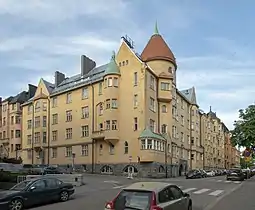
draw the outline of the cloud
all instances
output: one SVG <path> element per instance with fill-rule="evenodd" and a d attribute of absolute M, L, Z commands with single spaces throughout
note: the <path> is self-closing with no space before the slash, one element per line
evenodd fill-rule
<path fill-rule="evenodd" d="M 127 3 L 125 1 L 117 0 L 108 0 L 106 4 L 105 1 L 101 0 L 94 1 L 92 0 L 77 0 L 74 2 L 67 0 L 53 0 L 55 1 L 47 0 L 25 0 L 21 1 L 11 0 L 0 0 L 0 14 L 8 14 L 22 17 L 24 18 L 36 20 L 40 22 L 48 22 L 55 21 L 53 22 L 63 21 L 68 19 L 72 19 L 83 15 L 92 16 L 102 17 L 107 18 L 116 18 L 124 13 L 126 8 Z"/>

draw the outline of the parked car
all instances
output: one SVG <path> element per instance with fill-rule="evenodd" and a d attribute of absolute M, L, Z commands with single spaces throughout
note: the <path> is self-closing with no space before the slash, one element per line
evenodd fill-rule
<path fill-rule="evenodd" d="M 200 170 L 197 169 L 189 171 L 186 175 L 186 179 L 187 179 L 202 178 L 203 176 Z"/>
<path fill-rule="evenodd" d="M 113 200 L 106 203 L 105 209 L 112 210 L 134 209 L 169 210 L 167 209 L 184 210 L 192 210 L 192 201 L 189 194 L 185 193 L 178 187 L 174 184 L 158 182 L 139 182 L 130 185 L 122 190 Z"/>
<path fill-rule="evenodd" d="M 242 169 L 242 171 L 244 175 L 244 179 L 248 179 L 251 178 L 251 174 L 249 169 Z"/>
<path fill-rule="evenodd" d="M 205 170 L 201 169 L 200 168 L 201 175 L 202 173 L 202 178 L 208 177 L 207 176 L 207 174 Z"/>
<path fill-rule="evenodd" d="M 74 185 L 65 183 L 55 178 L 39 178 L 37 179 L 27 180 L 20 183 L 16 185 L 9 190 L 3 191 L 0 192 L 0 210 L 22 210 L 23 208 L 41 204 L 53 201 L 60 201 L 64 202 L 68 200 L 71 195 L 75 193 Z"/>
<path fill-rule="evenodd" d="M 207 177 L 214 177 L 215 176 L 215 172 L 210 170 L 208 170 L 206 171 Z"/>
<path fill-rule="evenodd" d="M 230 169 L 226 177 L 227 180 L 231 180 L 244 181 L 245 177 L 244 179 L 244 174 L 241 169 L 237 168 L 232 168 L 234 169 Z"/>

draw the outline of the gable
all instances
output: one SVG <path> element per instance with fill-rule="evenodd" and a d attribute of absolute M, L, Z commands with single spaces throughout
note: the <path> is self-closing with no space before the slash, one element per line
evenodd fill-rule
<path fill-rule="evenodd" d="M 36 92 L 34 96 L 34 97 L 38 97 L 42 95 L 43 94 L 47 96 L 49 96 L 50 93 L 49 92 L 43 80 L 44 79 L 40 79 Z"/>

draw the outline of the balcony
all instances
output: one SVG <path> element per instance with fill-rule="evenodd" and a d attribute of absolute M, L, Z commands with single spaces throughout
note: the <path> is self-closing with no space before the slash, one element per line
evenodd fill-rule
<path fill-rule="evenodd" d="M 104 139 L 105 137 L 104 130 L 99 130 L 101 131 L 93 131 L 92 134 L 92 139 L 98 140 L 99 139 Z"/>
<path fill-rule="evenodd" d="M 4 144 L 5 145 L 9 144 L 9 139 L 5 138 L 7 139 L 0 139 L 0 144 Z"/>

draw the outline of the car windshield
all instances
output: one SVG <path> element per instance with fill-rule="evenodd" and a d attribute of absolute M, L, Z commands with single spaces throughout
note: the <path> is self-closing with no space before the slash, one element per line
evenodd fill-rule
<path fill-rule="evenodd" d="M 115 203 L 115 210 L 122 210 L 126 208 L 128 209 L 128 208 L 140 210 L 149 210 L 150 208 L 150 202 L 152 193 L 149 191 L 139 191 L 127 190 L 123 190 L 119 195 L 116 200 Z"/>
<path fill-rule="evenodd" d="M 240 169 L 230 169 L 230 171 L 228 172 L 233 173 L 240 173 Z"/>
<path fill-rule="evenodd" d="M 30 181 L 24 181 L 22 182 L 21 182 L 11 188 L 10 190 L 14 190 L 19 191 L 23 190 L 29 185 Z"/>

